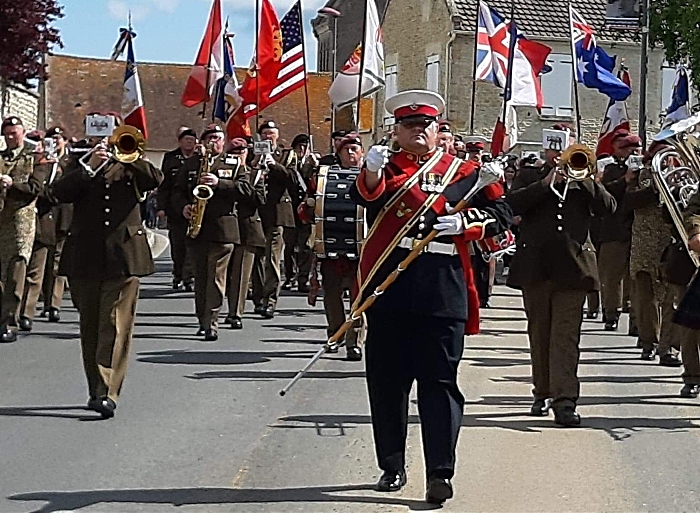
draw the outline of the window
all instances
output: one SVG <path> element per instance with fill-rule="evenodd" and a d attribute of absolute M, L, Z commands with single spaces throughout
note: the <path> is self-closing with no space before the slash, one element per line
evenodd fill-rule
<path fill-rule="evenodd" d="M 428 57 L 426 67 L 426 89 L 435 92 L 439 92 L 440 60 L 439 55 L 432 55 Z"/>
<path fill-rule="evenodd" d="M 570 54 L 550 54 L 547 63 L 553 70 L 545 74 L 541 78 L 541 82 L 544 104 L 542 111 L 542 116 L 565 117 L 573 117 L 572 94 L 572 59 Z"/>
<path fill-rule="evenodd" d="M 388 98 L 394 95 L 398 92 L 397 85 L 397 65 L 391 65 L 385 67 L 385 98 Z M 385 127 L 392 126 L 395 122 L 392 114 L 385 110 L 383 124 Z"/>

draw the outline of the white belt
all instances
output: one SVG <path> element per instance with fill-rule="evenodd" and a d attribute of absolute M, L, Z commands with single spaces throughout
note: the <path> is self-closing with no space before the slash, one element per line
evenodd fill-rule
<path fill-rule="evenodd" d="M 458 254 L 455 244 L 451 243 L 429 242 L 427 246 L 422 250 L 425 252 L 452 256 Z M 409 237 L 404 237 L 400 242 L 399 246 L 400 248 L 412 250 L 420 244 L 422 240 Z"/>

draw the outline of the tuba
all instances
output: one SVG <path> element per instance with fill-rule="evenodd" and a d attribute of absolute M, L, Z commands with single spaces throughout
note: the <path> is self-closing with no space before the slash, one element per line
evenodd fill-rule
<path fill-rule="evenodd" d="M 186 235 L 193 239 L 197 238 L 201 230 L 204 215 L 208 201 L 213 197 L 214 193 L 213 189 L 209 186 L 201 183 L 202 176 L 210 173 L 216 157 L 213 153 L 213 148 L 210 142 L 204 150 L 197 175 L 197 184 L 194 188 L 192 193 L 194 197 L 192 205 L 192 216 L 189 222 Z"/>
<path fill-rule="evenodd" d="M 108 146 L 110 150 L 110 159 L 106 160 L 96 169 L 92 170 L 87 163 L 90 157 L 99 145 L 85 153 L 79 160 L 88 171 L 89 176 L 93 177 L 100 173 L 104 168 L 114 160 L 123 163 L 133 163 L 144 154 L 145 148 L 145 139 L 142 133 L 138 128 L 128 125 L 123 125 L 116 128 L 112 134 L 108 139 Z"/>
<path fill-rule="evenodd" d="M 691 197 L 698 192 L 700 180 L 700 114 L 696 114 L 689 118 L 668 126 L 655 136 L 654 141 L 667 146 L 655 154 L 651 162 L 652 178 L 662 202 L 666 207 L 671 217 L 673 223 L 692 260 L 696 267 L 700 267 L 700 256 L 688 249 L 688 239 L 683 217 L 683 212 L 687 207 Z"/>

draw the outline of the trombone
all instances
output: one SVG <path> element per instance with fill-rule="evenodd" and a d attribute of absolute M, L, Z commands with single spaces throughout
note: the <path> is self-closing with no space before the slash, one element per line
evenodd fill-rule
<path fill-rule="evenodd" d="M 98 174 L 109 164 L 114 160 L 123 163 L 133 163 L 144 154 L 145 148 L 145 139 L 141 131 L 135 127 L 128 125 L 117 127 L 107 141 L 107 146 L 110 150 L 109 152 L 110 158 L 104 161 L 98 168 L 93 170 L 88 163 L 90 156 L 102 145 L 99 144 L 84 154 L 79 160 L 91 178 Z"/>

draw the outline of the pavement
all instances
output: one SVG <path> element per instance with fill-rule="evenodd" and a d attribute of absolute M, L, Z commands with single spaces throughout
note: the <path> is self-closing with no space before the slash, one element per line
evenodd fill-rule
<path fill-rule="evenodd" d="M 143 282 L 129 372 L 115 419 L 102 421 L 83 408 L 87 398 L 80 356 L 76 311 L 67 306 L 58 325 L 37 317 L 34 332 L 0 348 L 0 513 L 11 512 L 388 512 L 432 509 L 424 502 L 424 476 L 416 400 L 412 400 L 408 446 L 408 484 L 400 493 L 380 494 L 371 490 L 380 473 L 376 467 L 362 363 L 343 361 L 344 353 L 326 356 L 283 399 L 277 393 L 325 342 L 325 323 L 321 304 L 310 308 L 300 295 L 286 294 L 273 321 L 246 314 L 243 332 L 222 329 L 220 340 L 212 344 L 197 338 L 192 295 L 170 291 L 169 264 L 161 257 L 157 273 Z M 483 310 L 482 335 L 468 338 L 459 381 L 467 402 L 458 450 L 455 498 L 442 509 L 457 512 L 700 511 L 698 472 L 700 401 L 679 398 L 680 371 L 640 360 L 624 316 L 619 333 L 605 333 L 601 322 L 586 322 L 583 329 L 581 429 L 555 428 L 552 418 L 526 417 L 531 402 L 526 322 L 518 292 L 497 286 L 490 310 Z"/>

